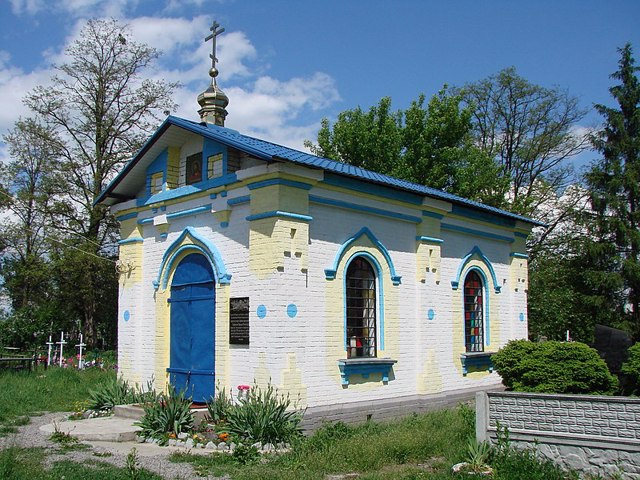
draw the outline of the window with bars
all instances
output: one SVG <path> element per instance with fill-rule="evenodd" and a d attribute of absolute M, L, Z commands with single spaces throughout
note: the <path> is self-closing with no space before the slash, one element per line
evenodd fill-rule
<path fill-rule="evenodd" d="M 464 310 L 465 332 L 465 342 L 466 352 L 484 352 L 484 318 L 483 311 L 484 305 L 483 288 L 483 284 L 479 274 L 472 270 L 467 275 L 464 284 Z"/>
<path fill-rule="evenodd" d="M 346 276 L 347 358 L 368 357 L 376 357 L 376 279 L 373 267 L 364 257 L 359 256 L 352 260 L 347 269 Z"/>

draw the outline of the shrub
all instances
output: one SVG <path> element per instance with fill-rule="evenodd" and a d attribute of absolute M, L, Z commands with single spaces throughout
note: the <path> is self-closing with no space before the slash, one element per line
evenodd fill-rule
<path fill-rule="evenodd" d="M 170 386 L 168 395 L 159 395 L 156 401 L 145 404 L 144 409 L 144 414 L 139 422 L 134 423 L 142 428 L 141 435 L 148 438 L 157 438 L 162 440 L 166 439 L 166 435 L 170 433 L 177 435 L 182 432 L 189 431 L 193 426 L 194 420 L 191 408 L 192 403 L 190 398 L 185 397 L 184 392 L 176 392 L 175 388 Z"/>
<path fill-rule="evenodd" d="M 263 390 L 255 385 L 250 390 L 246 398 L 242 398 L 239 403 L 231 408 L 228 414 L 227 423 L 228 431 L 241 439 L 250 443 L 256 442 L 276 444 L 282 442 L 290 442 L 301 434 L 300 423 L 302 419 L 302 414 L 295 410 L 288 410 L 291 405 L 289 396 L 280 396 L 275 388 L 270 384 Z"/>
<path fill-rule="evenodd" d="M 640 341 L 628 349 L 628 357 L 621 369 L 621 373 L 629 376 L 633 384 L 633 387 L 636 393 L 640 393 Z"/>
<path fill-rule="evenodd" d="M 153 402 L 158 398 L 153 389 L 153 380 L 148 381 L 145 389 L 140 388 L 136 385 L 132 387 L 125 381 L 120 378 L 111 378 L 100 384 L 94 389 L 89 391 L 89 407 L 96 410 L 107 410 L 111 409 L 116 405 Z"/>
<path fill-rule="evenodd" d="M 605 363 L 595 350 L 580 342 L 567 343 L 554 341 L 535 343 L 524 340 L 515 340 L 510 342 L 492 357 L 494 368 L 502 377 L 504 385 L 510 390 L 543 393 L 593 394 L 612 395 L 617 389 L 617 379 L 609 371 Z"/>

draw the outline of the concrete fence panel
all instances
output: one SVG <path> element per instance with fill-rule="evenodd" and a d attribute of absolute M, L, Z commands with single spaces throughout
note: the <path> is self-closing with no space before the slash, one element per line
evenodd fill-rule
<path fill-rule="evenodd" d="M 621 473 L 624 478 L 640 479 L 640 399 L 636 398 L 581 395 L 536 394 L 516 392 L 477 392 L 476 397 L 476 436 L 479 441 L 496 441 L 499 427 L 507 427 L 512 444 L 524 447 L 534 447 L 541 455 L 554 461 L 564 467 L 579 470 L 592 475 L 610 475 Z"/>

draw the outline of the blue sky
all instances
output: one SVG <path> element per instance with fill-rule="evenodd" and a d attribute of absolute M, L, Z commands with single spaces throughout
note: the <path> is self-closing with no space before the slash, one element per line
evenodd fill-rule
<path fill-rule="evenodd" d="M 405 108 L 421 93 L 431 96 L 445 84 L 460 86 L 480 79 L 513 65 L 521 76 L 543 86 L 560 86 L 579 98 L 584 108 L 591 108 L 594 103 L 611 103 L 608 90 L 619 56 L 616 49 L 629 41 L 636 47 L 636 58 L 640 59 L 640 2 L 636 0 L 524 1 L 339 0 L 306 1 L 230 0 L 209 1 L 201 0 L 0 0 L 0 136 L 22 115 L 28 114 L 20 98 L 37 85 L 46 84 L 52 73 L 52 64 L 64 62 L 64 48 L 75 38 L 88 17 L 115 17 L 130 25 L 134 37 L 166 52 L 150 75 L 183 82 L 175 97 L 180 106 L 175 115 L 197 120 L 195 96 L 208 86 L 209 47 L 202 42 L 214 17 L 227 31 L 219 38 L 219 84 L 230 98 L 227 127 L 300 149 L 305 138 L 314 140 L 321 119 L 360 105 L 365 109 L 389 95 L 395 108 Z M 592 110 L 581 127 L 594 126 L 601 120 Z M 0 159 L 6 154 L 0 144 Z"/>

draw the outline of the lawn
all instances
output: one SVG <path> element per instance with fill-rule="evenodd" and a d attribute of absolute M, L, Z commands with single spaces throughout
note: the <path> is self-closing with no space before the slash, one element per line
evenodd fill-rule
<path fill-rule="evenodd" d="M 235 455 L 214 454 L 205 456 L 185 454 L 174 454 L 171 461 L 192 463 L 200 475 L 226 476 L 234 480 L 251 479 L 326 479 L 333 475 L 346 475 L 338 478 L 356 478 L 360 480 L 473 478 L 473 476 L 456 476 L 451 471 L 451 465 L 469 459 L 469 440 L 474 434 L 474 410 L 462 404 L 457 408 L 410 416 L 402 420 L 386 423 L 371 422 L 355 427 L 340 424 L 326 425 L 313 435 L 294 442 L 292 450 L 284 455 L 258 458 L 249 451 L 237 451 Z M 90 389 L 116 374 L 112 371 L 93 369 L 82 371 L 53 368 L 29 373 L 0 373 L 0 426 L 7 434 L 26 422 L 29 416 L 45 411 L 74 411 L 86 400 Z M 104 463 L 97 455 L 94 462 L 81 465 L 67 460 L 55 463 L 53 469 L 46 469 L 42 463 L 48 452 L 43 449 L 10 447 L 0 451 L 0 478 L 20 480 L 47 479 L 161 479 L 156 475 L 135 467 L 135 462 L 128 467 L 120 468 Z M 530 452 L 510 451 L 506 454 L 494 454 L 490 462 L 495 471 L 493 478 L 499 480 L 559 480 L 579 478 L 573 473 L 564 473 L 551 464 L 538 462 Z"/>

